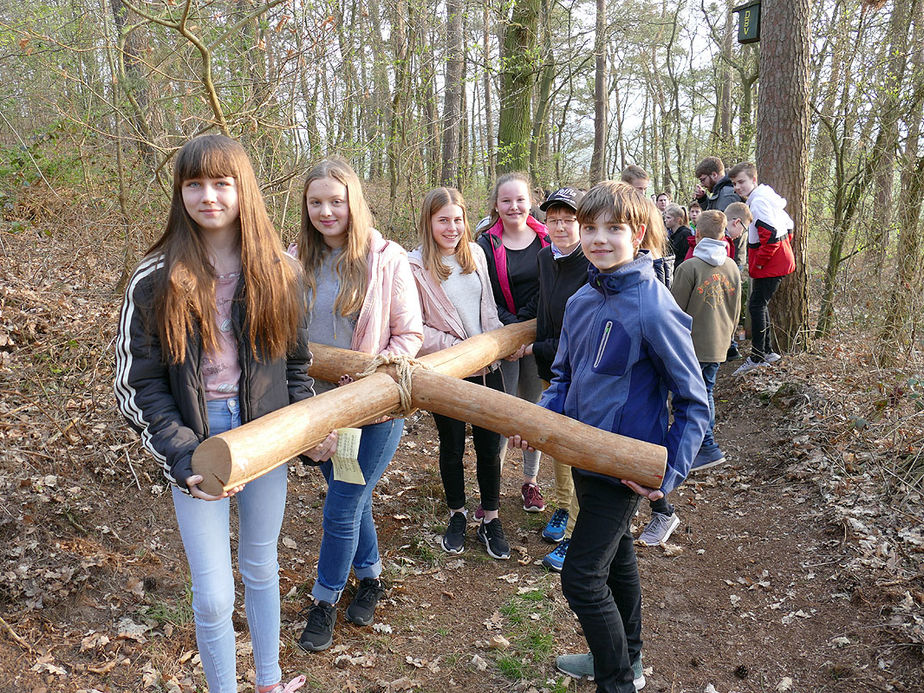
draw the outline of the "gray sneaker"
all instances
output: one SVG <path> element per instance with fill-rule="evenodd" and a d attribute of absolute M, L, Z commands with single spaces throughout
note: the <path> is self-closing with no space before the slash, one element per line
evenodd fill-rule
<path fill-rule="evenodd" d="M 638 538 L 637 542 L 646 546 L 654 546 L 665 543 L 673 532 L 680 525 L 680 521 L 675 512 L 670 515 L 653 511 L 651 515 L 651 519 Z"/>
<path fill-rule="evenodd" d="M 589 680 L 594 680 L 594 659 L 591 653 L 584 654 L 564 655 L 556 657 L 556 668 L 563 673 L 578 680 L 585 678 Z M 642 657 L 640 653 L 638 657 L 632 664 L 633 674 L 633 683 L 637 692 L 647 684 L 643 672 Z"/>

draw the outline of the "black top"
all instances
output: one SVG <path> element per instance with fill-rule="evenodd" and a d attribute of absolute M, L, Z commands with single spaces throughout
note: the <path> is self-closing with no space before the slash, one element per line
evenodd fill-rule
<path fill-rule="evenodd" d="M 674 231 L 669 233 L 669 242 L 674 259 L 674 264 L 673 271 L 676 272 L 677 268 L 684 260 L 689 248 L 689 239 L 693 234 L 692 230 L 686 226 L 680 226 Z"/>
<path fill-rule="evenodd" d="M 587 282 L 589 262 L 579 245 L 572 253 L 564 257 L 555 258 L 550 247 L 546 247 L 539 251 L 538 256 L 539 288 L 538 293 L 536 341 L 533 346 L 539 377 L 550 382 L 552 378 L 551 367 L 557 351 L 566 305 L 570 297 Z"/>
<path fill-rule="evenodd" d="M 516 310 L 515 314 L 509 310 L 499 283 L 493 250 L 488 234 L 483 234 L 476 240 L 485 252 L 493 292 L 500 320 L 506 325 L 527 320 L 536 317 L 536 307 L 539 284 L 537 256 L 542 246 L 538 234 L 529 246 L 520 250 L 505 249 L 509 284 Z"/>

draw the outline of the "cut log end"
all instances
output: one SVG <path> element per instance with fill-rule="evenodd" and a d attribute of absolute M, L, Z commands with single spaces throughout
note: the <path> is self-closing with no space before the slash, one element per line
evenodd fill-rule
<path fill-rule="evenodd" d="M 201 475 L 204 479 L 199 485 L 200 489 L 209 495 L 221 495 L 226 489 L 226 485 L 232 474 L 232 453 L 227 441 L 215 435 L 203 441 L 195 450 L 192 459 L 192 465 L 193 473 Z"/>

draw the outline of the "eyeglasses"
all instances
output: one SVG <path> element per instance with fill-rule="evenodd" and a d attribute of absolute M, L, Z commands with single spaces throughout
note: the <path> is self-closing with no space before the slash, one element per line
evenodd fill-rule
<path fill-rule="evenodd" d="M 578 220 L 575 218 L 569 218 L 565 219 L 555 219 L 546 221 L 546 226 L 552 228 L 559 227 L 563 227 L 577 223 Z"/>

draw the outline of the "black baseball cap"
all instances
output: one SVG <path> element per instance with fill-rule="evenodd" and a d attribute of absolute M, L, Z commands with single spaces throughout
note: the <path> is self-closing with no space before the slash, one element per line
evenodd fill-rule
<path fill-rule="evenodd" d="M 578 205 L 584 194 L 584 193 L 574 188 L 566 187 L 554 191 L 540 206 L 540 210 L 544 212 L 550 207 L 554 205 L 561 205 L 569 207 L 576 211 Z"/>

